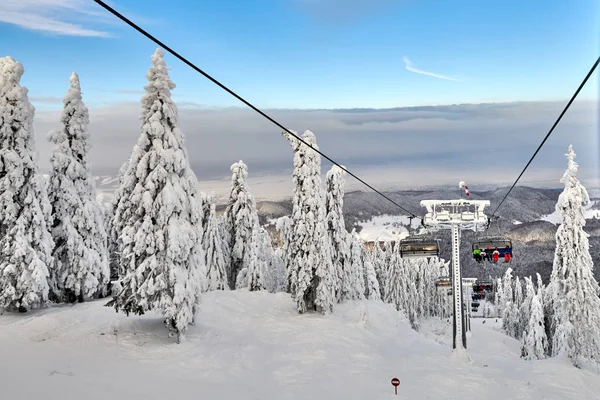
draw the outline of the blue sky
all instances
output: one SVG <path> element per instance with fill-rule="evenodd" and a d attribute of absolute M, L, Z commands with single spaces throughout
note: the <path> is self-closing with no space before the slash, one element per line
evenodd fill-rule
<path fill-rule="evenodd" d="M 552 1 L 534 0 L 518 1 L 368 0 L 232 0 L 204 1 L 112 0 L 111 4 L 212 75 L 258 106 L 266 108 L 313 108 L 384 107 L 534 100 L 564 100 L 569 98 L 598 55 L 598 20 L 600 8 L 596 0 Z M 139 99 L 155 44 L 112 18 L 91 0 L 4 0 L 0 9 L 0 50 L 24 63 L 26 73 L 22 78 L 38 108 L 61 107 L 55 100 L 64 96 L 71 71 L 79 72 L 90 107 Z M 174 93 L 176 99 L 211 106 L 238 106 L 239 102 L 173 57 L 166 55 L 173 79 L 178 86 Z M 597 73 L 581 97 L 597 99 L 598 83 Z M 418 73 L 414 69 L 432 73 L 439 77 Z"/>
<path fill-rule="evenodd" d="M 367 174 L 370 184 L 387 186 L 393 180 L 409 185 L 467 182 L 510 184 L 515 179 L 597 57 L 600 9 L 597 0 L 552 1 L 340 0 L 205 0 L 201 1 L 111 0 L 110 4 L 260 108 L 265 109 L 288 128 L 301 132 L 310 128 L 317 136 L 320 149 L 359 175 Z M 37 110 L 34 125 L 41 166 L 47 171 L 52 148 L 44 135 L 59 126 L 62 102 L 72 71 L 79 73 L 89 114 L 94 174 L 115 175 L 139 137 L 139 103 L 156 45 L 103 10 L 93 0 L 1 0 L 0 5 L 0 56 L 11 55 L 26 67 L 21 83 L 29 88 L 30 98 Z M 229 165 L 243 159 L 250 167 L 250 176 L 279 176 L 291 195 L 292 153 L 277 128 L 168 53 L 165 58 L 177 87 L 173 92 L 192 165 L 199 179 L 230 178 Z M 521 183 L 537 181 L 557 186 L 566 165 L 564 154 L 569 144 L 575 145 L 582 179 L 600 186 L 598 70 L 525 175 Z M 341 112 L 296 110 L 303 109 L 411 107 L 426 105 L 432 108 Z M 498 103 L 448 108 L 446 104 Z"/>

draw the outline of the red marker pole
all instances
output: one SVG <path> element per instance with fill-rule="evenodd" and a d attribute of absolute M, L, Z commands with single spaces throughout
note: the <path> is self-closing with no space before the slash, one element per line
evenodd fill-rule
<path fill-rule="evenodd" d="M 394 378 L 391 381 L 391 383 L 394 387 L 395 393 L 397 396 L 397 388 L 400 384 L 400 380 L 398 378 Z"/>

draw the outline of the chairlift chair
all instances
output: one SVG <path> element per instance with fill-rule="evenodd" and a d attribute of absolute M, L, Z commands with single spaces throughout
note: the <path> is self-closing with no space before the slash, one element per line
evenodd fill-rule
<path fill-rule="evenodd" d="M 450 277 L 448 276 L 443 276 L 438 278 L 437 278 L 435 282 L 436 287 L 447 287 L 452 285 L 452 281 Z"/>
<path fill-rule="evenodd" d="M 421 236 L 410 236 L 400 241 L 399 249 L 400 247 L 400 256 L 403 258 L 432 257 L 439 257 L 439 240 L 434 238 L 429 238 Z"/>
<path fill-rule="evenodd" d="M 487 237 L 483 237 L 473 242 L 472 246 L 472 250 L 478 249 L 487 250 L 489 246 L 494 251 L 497 247 L 499 253 L 499 257 L 503 258 L 506 253 L 510 251 L 511 259 L 512 261 L 512 241 L 507 238 L 499 236 L 489 236 Z M 475 255 L 472 256 L 476 259 Z"/>

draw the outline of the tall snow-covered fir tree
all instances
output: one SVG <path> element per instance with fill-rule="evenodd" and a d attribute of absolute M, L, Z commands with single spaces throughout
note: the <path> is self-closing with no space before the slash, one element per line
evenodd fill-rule
<path fill-rule="evenodd" d="M 61 119 L 62 128 L 49 133 L 48 138 L 55 146 L 51 160 L 51 168 L 49 180 L 47 184 L 48 197 L 52 207 L 52 221 L 51 230 L 54 242 L 54 267 L 51 272 L 52 280 L 55 284 L 53 298 L 60 302 L 82 302 L 96 295 L 105 297 L 110 279 L 110 273 L 106 243 L 107 239 L 103 213 L 96 199 L 95 187 L 89 159 L 90 146 L 88 129 L 89 117 L 88 109 L 83 103 L 79 77 L 74 72 L 70 78 L 70 86 L 63 100 L 64 106 Z"/>
<path fill-rule="evenodd" d="M 351 300 L 361 300 L 365 298 L 364 256 L 364 246 L 362 241 L 354 228 L 349 236 L 350 246 L 350 253 L 349 268 L 345 268 L 345 279 L 349 284 L 349 291 L 344 299 Z"/>
<path fill-rule="evenodd" d="M 203 240 L 207 273 L 207 290 L 211 291 L 218 290 L 225 290 L 229 289 L 226 268 L 226 261 L 223 253 L 222 238 L 219 231 L 218 220 L 216 213 L 216 205 L 209 201 L 209 214 L 206 220 L 206 224 L 204 227 L 204 236 Z"/>
<path fill-rule="evenodd" d="M 283 243 L 281 250 L 281 255 L 285 270 L 285 291 L 289 293 L 293 293 L 295 289 L 291 286 L 291 268 L 290 270 L 291 263 L 289 262 L 291 245 L 293 239 L 292 236 L 293 232 L 292 227 L 293 222 L 290 216 L 285 216 L 279 218 L 276 223 L 276 228 L 280 233 Z"/>
<path fill-rule="evenodd" d="M 122 244 L 121 235 L 125 221 L 131 216 L 131 209 L 129 203 L 131 192 L 133 191 L 135 182 L 133 172 L 128 170 L 129 164 L 134 156 L 139 162 L 139 157 L 143 154 L 136 144 L 131 155 L 126 162 L 124 162 L 120 168 L 117 179 L 118 184 L 113 196 L 110 227 L 110 231 L 107 232 L 108 238 L 108 250 L 111 260 L 111 276 L 116 276 L 120 279 L 124 277 L 126 271 L 124 265 L 121 261 L 121 252 Z M 149 113 L 149 110 L 144 111 Z"/>
<path fill-rule="evenodd" d="M 229 285 L 231 289 L 235 288 L 245 286 L 244 282 L 237 282 L 238 276 L 242 270 L 247 270 L 253 258 L 253 253 L 256 248 L 252 243 L 259 224 L 255 200 L 249 189 L 246 181 L 248 174 L 248 168 L 241 160 L 231 165 L 231 169 L 232 173 L 230 194 L 227 207 L 225 211 L 225 217 L 227 221 L 227 227 L 230 240 L 229 246 L 231 250 L 229 263 L 230 267 L 229 276 Z"/>
<path fill-rule="evenodd" d="M 540 295 L 534 294 L 531 299 L 530 304 L 531 308 L 530 309 L 529 318 L 523 332 L 521 351 L 521 357 L 528 360 L 545 358 L 548 348 L 548 342 L 544 325 L 544 316 L 542 304 L 540 300 Z"/>
<path fill-rule="evenodd" d="M 332 259 L 335 272 L 336 283 L 335 287 L 336 301 L 339 302 L 343 299 L 349 297 L 350 290 L 350 282 L 346 279 L 347 275 L 346 271 L 350 266 L 350 255 L 349 236 L 346 230 L 343 213 L 343 203 L 345 179 L 344 178 L 346 170 L 334 165 L 328 172 L 326 178 L 326 215 L 328 234 L 331 245 Z"/>
<path fill-rule="evenodd" d="M 151 58 L 153 64 L 146 76 L 149 82 L 145 87 L 146 93 L 142 99 L 142 119 L 141 134 L 122 181 L 129 188 L 122 193 L 130 193 L 125 201 L 122 197 L 120 206 L 128 206 L 130 210 L 121 210 L 120 216 L 123 226 L 121 234 L 121 261 L 127 274 L 121 281 L 122 289 L 107 305 L 113 305 L 117 311 L 140 314 L 150 310 L 161 311 L 171 335 L 176 334 L 179 342 L 190 323 L 193 323 L 206 273 L 202 245 L 202 206 L 195 175 L 190 167 L 182 133 L 178 127 L 177 107 L 171 99 L 171 90 L 176 87 L 169 77 L 163 51 L 158 48 Z"/>
<path fill-rule="evenodd" d="M 52 254 L 53 242 L 49 229 L 51 209 L 48 199 L 43 176 L 40 172 L 35 152 L 33 124 L 35 109 L 28 99 L 28 89 L 20 86 L 20 80 L 24 72 L 22 64 L 11 57 L 2 57 L 0 61 L 0 210 L 0 289 L 0 314 L 5 310 L 17 310 L 25 312 L 47 302 L 49 291 L 49 276 L 52 265 Z"/>
<path fill-rule="evenodd" d="M 290 144 L 294 152 L 294 170 L 293 175 L 294 191 L 292 211 L 292 239 L 288 259 L 291 285 L 293 289 L 292 296 L 296 302 L 298 311 L 303 313 L 310 309 L 323 313 L 332 312 L 335 301 L 335 271 L 332 263 L 331 248 L 327 234 L 325 206 L 325 196 L 320 175 L 321 169 L 321 162 L 320 155 L 312 149 L 318 149 L 315 135 L 307 129 L 301 137 L 308 146 L 286 132 L 281 132 Z"/>
<path fill-rule="evenodd" d="M 367 299 L 372 300 L 382 300 L 382 297 L 379 284 L 376 273 L 373 260 L 374 256 L 374 252 L 366 252 L 364 259 L 364 272 L 366 284 L 365 291 L 365 295 Z"/>
<path fill-rule="evenodd" d="M 565 187 L 555 207 L 561 221 L 556 233 L 556 247 L 551 278 L 545 293 L 550 312 L 551 324 L 550 330 L 552 339 L 551 344 L 552 355 L 564 355 L 570 358 L 575 366 L 581 365 L 582 358 L 600 363 L 600 299 L 598 295 L 598 284 L 593 275 L 593 264 L 589 249 L 588 234 L 584 231 L 585 221 L 584 211 L 590 201 L 588 193 L 576 177 L 578 169 L 573 148 L 569 146 L 567 156 L 568 166 L 561 180 Z"/>

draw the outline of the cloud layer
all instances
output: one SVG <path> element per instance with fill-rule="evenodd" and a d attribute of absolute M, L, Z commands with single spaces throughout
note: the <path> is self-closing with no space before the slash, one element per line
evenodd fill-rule
<path fill-rule="evenodd" d="M 383 109 L 319 110 L 267 110 L 268 114 L 288 128 L 303 132 L 304 128 L 315 132 L 321 150 L 356 174 L 381 187 L 452 184 L 464 179 L 469 184 L 509 184 L 516 178 L 545 135 L 565 104 L 559 103 L 508 103 L 504 104 L 460 105 Z M 286 181 L 287 189 L 291 183 L 292 152 L 277 127 L 252 111 L 238 108 L 210 109 L 195 107 L 179 107 L 180 125 L 186 136 L 186 142 L 192 165 L 200 180 L 229 179 L 231 164 L 241 159 L 249 165 L 251 176 L 270 176 L 272 181 Z M 523 182 L 548 181 L 556 187 L 566 166 L 565 153 L 569 144 L 574 144 L 583 178 L 590 179 L 598 176 L 597 103 L 575 103 L 569 111 L 523 177 Z M 139 136 L 139 103 L 123 103 L 110 108 L 90 109 L 93 166 L 95 175 L 113 175 L 128 157 Z M 37 147 L 43 168 L 48 169 L 51 147 L 44 137 L 48 131 L 59 126 L 60 112 L 38 111 L 35 120 Z M 323 160 L 324 170 L 331 166 Z"/>

